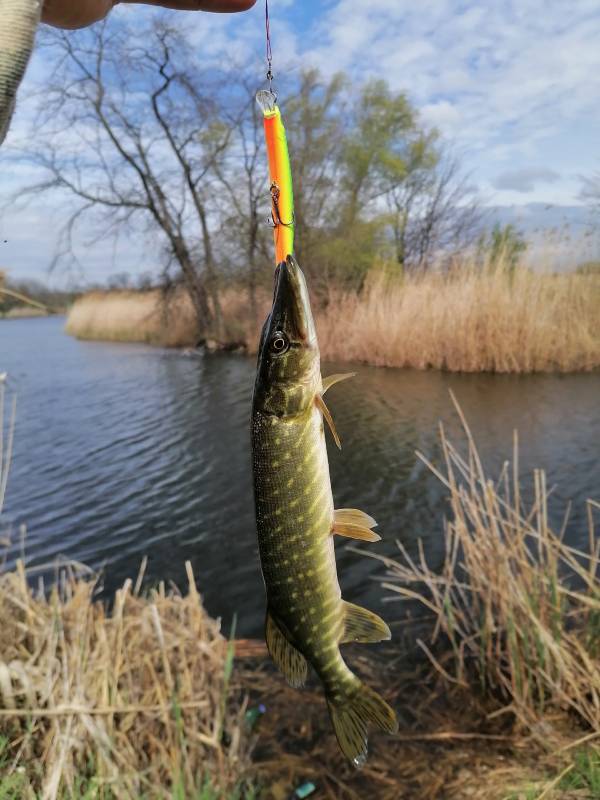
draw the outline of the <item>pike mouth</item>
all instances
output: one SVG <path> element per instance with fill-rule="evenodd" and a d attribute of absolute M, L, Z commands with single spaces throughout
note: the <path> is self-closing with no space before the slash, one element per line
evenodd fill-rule
<path fill-rule="evenodd" d="M 275 275 L 275 284 L 273 304 L 271 316 L 272 324 L 272 331 L 276 328 L 285 331 L 291 340 L 309 344 L 316 336 L 307 288 L 303 273 L 293 257 L 289 255 L 285 262 L 281 262 L 278 266 Z"/>

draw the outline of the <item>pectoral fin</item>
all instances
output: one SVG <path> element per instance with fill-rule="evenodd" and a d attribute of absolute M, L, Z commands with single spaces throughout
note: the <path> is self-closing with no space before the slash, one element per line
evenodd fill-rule
<path fill-rule="evenodd" d="M 373 518 L 363 512 L 356 509 L 339 509 L 334 511 L 334 519 L 332 529 L 333 533 L 347 537 L 370 542 L 376 542 L 381 540 L 381 536 L 371 529 L 377 524 Z"/>
<path fill-rule="evenodd" d="M 366 609 L 350 603 L 343 601 L 344 625 L 340 643 L 356 642 L 365 643 L 373 643 L 391 639 L 391 633 L 389 628 L 385 622 L 376 614 Z"/>
<path fill-rule="evenodd" d="M 331 415 L 323 398 L 322 395 L 317 394 L 315 397 L 315 403 L 322 413 L 324 418 L 327 422 L 336 444 L 339 449 L 341 449 L 341 442 Z"/>
<path fill-rule="evenodd" d="M 265 633 L 266 644 L 273 661 L 293 688 L 299 688 L 303 686 L 307 677 L 307 662 L 305 658 L 289 641 L 269 610 L 267 610 Z"/>
<path fill-rule="evenodd" d="M 356 373 L 346 373 L 344 374 L 335 374 L 323 379 L 322 382 L 323 388 L 322 393 L 323 395 L 327 392 L 329 388 L 338 383 L 345 380 L 356 376 Z"/>
<path fill-rule="evenodd" d="M 334 523 L 333 529 L 333 533 L 349 538 L 370 542 L 376 542 L 381 541 L 381 536 L 368 528 L 362 527 L 357 525 L 341 523 Z"/>
<path fill-rule="evenodd" d="M 354 524 L 369 528 L 373 528 L 377 526 L 377 523 L 374 518 L 364 512 L 357 509 L 343 508 L 334 510 L 334 518 L 335 522 Z"/>

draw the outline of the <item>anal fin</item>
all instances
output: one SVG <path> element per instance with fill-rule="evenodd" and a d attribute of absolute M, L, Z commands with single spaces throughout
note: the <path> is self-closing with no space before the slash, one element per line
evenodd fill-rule
<path fill-rule="evenodd" d="M 341 449 L 341 442 L 330 412 L 321 394 L 317 394 L 315 397 L 315 403 L 321 412 L 324 418 L 327 422 L 332 434 L 338 449 Z"/>
<path fill-rule="evenodd" d="M 373 643 L 391 639 L 391 633 L 389 627 L 379 616 L 365 608 L 343 601 L 344 626 L 340 643 L 356 642 L 365 643 Z"/>
<path fill-rule="evenodd" d="M 332 528 L 332 532 L 336 534 L 364 541 L 373 542 L 381 541 L 381 536 L 370 529 L 376 526 L 376 521 L 371 517 L 365 513 L 356 509 L 338 509 L 334 511 L 334 519 Z"/>
<path fill-rule="evenodd" d="M 272 615 L 269 609 L 267 609 L 265 636 L 267 647 L 273 661 L 293 688 L 299 688 L 304 685 L 307 677 L 308 667 L 306 659 L 289 641 Z"/>

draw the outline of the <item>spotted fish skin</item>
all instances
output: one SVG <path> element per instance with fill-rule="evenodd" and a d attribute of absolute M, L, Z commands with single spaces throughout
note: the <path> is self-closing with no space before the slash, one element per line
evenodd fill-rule
<path fill-rule="evenodd" d="M 41 12 L 41 0 L 0 0 L 0 145 L 6 136 L 11 117 L 14 110 L 17 90 L 22 79 L 33 47 L 34 39 Z"/>
<path fill-rule="evenodd" d="M 342 622 L 341 592 L 338 584 L 331 531 L 334 511 L 322 417 L 317 407 L 313 407 L 291 418 L 261 415 L 258 411 L 253 418 L 254 459 L 257 526 L 261 561 L 269 611 L 290 637 L 291 642 L 314 667 L 324 683 L 334 689 L 342 663 L 338 645 Z"/>
<path fill-rule="evenodd" d="M 273 659 L 293 686 L 303 685 L 310 663 L 323 684 L 334 728 L 344 754 L 359 767 L 367 754 L 367 724 L 371 722 L 392 733 L 397 727 L 394 711 L 374 692 L 364 685 L 344 663 L 340 650 L 342 641 L 378 641 L 389 637 L 389 629 L 375 614 L 343 602 L 336 572 L 333 533 L 336 524 L 324 429 L 324 404 L 318 345 L 304 277 L 296 262 L 290 257 L 277 268 L 274 304 L 262 332 L 252 412 L 252 446 L 255 502 L 259 550 L 267 598 L 266 640 Z M 348 511 L 341 519 L 375 521 L 360 512 Z"/>

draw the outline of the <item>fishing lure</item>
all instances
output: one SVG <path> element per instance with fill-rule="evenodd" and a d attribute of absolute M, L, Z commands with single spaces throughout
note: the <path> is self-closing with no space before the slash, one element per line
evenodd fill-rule
<path fill-rule="evenodd" d="M 259 90 L 256 99 L 263 113 L 265 137 L 270 177 L 270 189 L 272 209 L 271 220 L 274 233 L 276 266 L 285 261 L 287 257 L 293 255 L 294 241 L 294 206 L 292 176 L 286 132 L 282 121 L 280 109 L 277 105 L 277 96 L 273 89 L 272 50 L 271 44 L 269 8 L 268 0 L 265 1 L 266 54 L 268 66 L 267 77 L 268 89 Z"/>
<path fill-rule="evenodd" d="M 269 167 L 272 210 L 272 222 L 274 234 L 276 265 L 286 260 L 287 256 L 293 255 L 294 239 L 294 207 L 292 177 L 286 133 L 282 120 L 280 110 L 276 102 L 276 95 L 270 89 L 257 92 L 257 101 L 263 112 L 265 137 Z"/>

